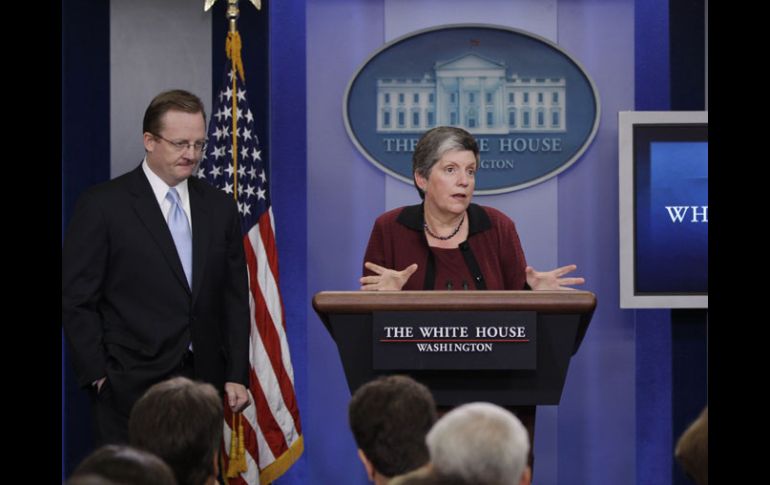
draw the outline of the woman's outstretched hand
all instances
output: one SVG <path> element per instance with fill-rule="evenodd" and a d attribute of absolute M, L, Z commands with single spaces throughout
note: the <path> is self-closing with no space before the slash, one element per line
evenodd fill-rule
<path fill-rule="evenodd" d="M 418 269 L 418 265 L 415 263 L 400 271 L 392 270 L 370 262 L 365 262 L 365 268 L 377 274 L 368 276 L 364 276 L 360 278 L 361 290 L 368 291 L 395 290 L 401 290 L 413 273 Z"/>
<path fill-rule="evenodd" d="M 562 276 L 575 270 L 577 266 L 573 264 L 565 266 L 549 271 L 545 272 L 536 271 L 532 266 L 526 266 L 526 281 L 533 290 L 574 290 L 574 288 L 570 288 L 571 285 L 580 285 L 585 283 L 585 279 L 581 277 L 573 277 L 563 278 Z"/>

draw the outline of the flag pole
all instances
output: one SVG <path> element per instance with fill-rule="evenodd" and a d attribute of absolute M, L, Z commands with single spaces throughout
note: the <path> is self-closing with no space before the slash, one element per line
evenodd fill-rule
<path fill-rule="evenodd" d="M 237 96 L 236 69 L 241 78 L 241 81 L 245 83 L 245 79 L 241 56 L 241 41 L 236 22 L 239 15 L 238 0 L 228 0 L 228 5 L 226 13 L 229 23 L 229 30 L 226 43 L 226 48 L 227 56 L 231 61 L 231 75 L 232 103 L 231 107 L 232 129 L 232 135 L 233 183 L 233 195 L 237 203 L 238 200 L 238 144 L 237 137 L 238 131 L 237 124 L 238 120 L 237 111 Z"/>
<path fill-rule="evenodd" d="M 226 54 L 231 63 L 230 75 L 232 96 L 231 94 L 232 142 L 233 176 L 233 196 L 237 204 L 239 195 L 238 180 L 238 143 L 237 138 L 238 128 L 237 124 L 238 120 L 237 102 L 238 96 L 237 89 L 236 74 L 240 76 L 241 81 L 245 84 L 245 77 L 241 54 L 241 42 L 240 35 L 237 29 L 237 20 L 240 14 L 238 4 L 239 0 L 227 0 L 226 16 L 229 24 L 229 30 L 226 41 Z M 243 472 L 249 471 L 245 456 L 244 433 L 241 412 L 233 414 L 232 430 L 229 457 L 229 463 L 227 469 L 223 474 L 225 480 L 239 476 Z M 204 11 L 208 11 L 217 0 L 205 0 Z M 260 0 L 251 0 L 257 9 L 261 9 Z"/>

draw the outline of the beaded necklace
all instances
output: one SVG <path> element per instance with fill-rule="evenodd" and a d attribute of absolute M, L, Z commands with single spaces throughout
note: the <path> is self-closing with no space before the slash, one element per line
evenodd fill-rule
<path fill-rule="evenodd" d="M 432 237 L 439 240 L 448 240 L 455 236 L 459 231 L 464 221 L 465 215 L 464 213 L 458 225 L 450 235 L 445 237 L 439 236 L 433 233 L 428 226 L 427 222 L 424 222 L 424 228 L 427 233 Z"/>

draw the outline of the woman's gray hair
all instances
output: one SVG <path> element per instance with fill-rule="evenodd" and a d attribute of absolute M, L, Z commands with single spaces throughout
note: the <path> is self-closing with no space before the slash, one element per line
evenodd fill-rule
<path fill-rule="evenodd" d="M 495 485 L 518 484 L 520 479 L 526 468 L 529 451 L 529 439 L 527 430 L 514 414 L 499 406 L 490 403 L 476 402 L 457 407 L 441 418 L 427 434 L 426 441 L 432 465 L 436 473 L 448 479 L 480 485 Z"/>
<path fill-rule="evenodd" d="M 416 146 L 412 157 L 413 167 L 413 182 L 420 196 L 424 200 L 424 193 L 417 184 L 415 176 L 418 174 L 428 180 L 432 168 L 446 152 L 454 150 L 465 150 L 472 151 L 478 164 L 479 156 L 479 147 L 474 137 L 466 131 L 460 128 L 448 126 L 439 126 L 428 131 L 421 137 Z"/>

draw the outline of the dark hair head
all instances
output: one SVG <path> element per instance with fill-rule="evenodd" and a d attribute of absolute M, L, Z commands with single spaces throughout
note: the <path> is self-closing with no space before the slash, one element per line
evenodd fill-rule
<path fill-rule="evenodd" d="M 216 390 L 212 385 L 195 381 L 182 377 L 177 377 L 154 385 L 137 401 L 131 412 L 129 420 L 129 436 L 131 444 L 154 453 L 165 460 L 171 467 L 175 474 L 179 485 L 199 485 L 204 483 L 207 478 L 215 474 L 214 462 L 221 439 L 223 426 L 223 410 L 222 399 Z"/>
<path fill-rule="evenodd" d="M 177 482 L 170 467 L 158 457 L 149 452 L 122 445 L 106 445 L 96 450 L 83 460 L 75 470 L 67 485 L 89 485 L 176 485 Z"/>
<path fill-rule="evenodd" d="M 206 115 L 203 103 L 199 97 L 187 91 L 181 90 L 170 90 L 158 94 L 150 103 L 145 112 L 143 122 L 143 133 L 150 133 L 155 135 L 159 135 L 163 128 L 162 123 L 162 117 L 170 110 L 180 111 L 192 114 L 201 113 L 203 117 L 205 126 Z"/>
<path fill-rule="evenodd" d="M 378 473 L 388 477 L 399 475 L 418 468 L 428 462 L 429 458 L 425 440 L 426 435 L 437 418 L 435 402 L 428 388 L 407 376 L 394 375 L 376 379 L 362 386 L 353 395 L 349 405 L 349 423 L 357 445 L 371 462 Z"/>
<path fill-rule="evenodd" d="M 424 192 L 418 187 L 415 177 L 416 173 L 428 180 L 432 168 L 443 156 L 447 152 L 453 150 L 468 150 L 474 153 L 477 163 L 479 159 L 479 147 L 474 137 L 466 131 L 460 128 L 448 126 L 439 126 L 428 131 L 422 136 L 415 147 L 412 159 L 413 165 L 413 182 L 421 198 L 424 199 Z"/>
<path fill-rule="evenodd" d="M 117 483 L 113 481 L 96 474 L 80 474 L 82 475 L 73 476 L 68 479 L 65 483 L 65 485 L 130 485 L 125 483 Z M 173 480 L 173 473 L 172 475 L 171 475 Z M 175 481 L 172 483 L 176 483 Z"/>

